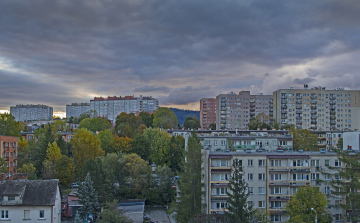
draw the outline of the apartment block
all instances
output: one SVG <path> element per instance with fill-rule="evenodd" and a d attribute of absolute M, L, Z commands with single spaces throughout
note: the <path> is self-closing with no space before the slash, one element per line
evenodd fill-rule
<path fill-rule="evenodd" d="M 11 180 L 15 179 L 17 167 L 17 151 L 18 137 L 8 136 L 0 136 L 0 150 L 1 156 L 5 161 L 7 165 L 7 173 L 2 173 L 5 175 L 1 176 L 2 180 Z"/>
<path fill-rule="evenodd" d="M 10 111 L 11 115 L 13 115 L 15 119 L 15 121 L 19 121 L 23 122 L 28 121 L 52 120 L 53 114 L 53 108 L 45 105 L 34 105 L 30 104 L 32 105 L 20 105 L 12 106 L 10 107 Z"/>
<path fill-rule="evenodd" d="M 214 98 L 204 98 L 200 100 L 200 125 L 201 129 L 209 129 L 210 124 L 216 124 L 216 99 Z"/>
<path fill-rule="evenodd" d="M 306 84 L 303 89 L 296 89 L 292 88 L 288 89 L 282 89 L 278 90 L 273 93 L 273 110 L 274 108 L 273 118 L 279 123 L 283 125 L 288 124 L 292 124 L 299 128 L 326 131 L 338 130 L 339 131 L 360 129 L 360 90 L 345 90 L 342 88 L 338 88 L 334 90 L 326 90 L 325 87 L 316 87 L 309 89 Z"/>
<path fill-rule="evenodd" d="M 90 111 L 90 103 L 72 103 L 68 105 L 66 105 L 66 118 L 75 117 L 73 118 L 78 117 L 82 114 L 86 112 Z"/>
<path fill-rule="evenodd" d="M 242 151 L 231 152 L 213 151 L 204 148 L 203 153 L 204 192 L 203 203 L 206 205 L 206 214 L 217 213 L 224 213 L 226 210 L 228 196 L 226 192 L 230 192 L 228 187 L 234 161 L 236 160 L 242 171 L 243 178 L 248 185 L 248 190 L 249 196 L 246 204 L 253 206 L 256 209 L 263 209 L 270 212 L 270 222 L 285 222 L 290 219 L 285 210 L 287 202 L 294 196 L 299 187 L 308 185 L 319 187 L 320 191 L 328 195 L 332 189 L 326 182 L 331 180 L 331 176 L 327 173 L 333 173 L 327 166 L 341 167 L 341 163 L 338 159 L 336 153 L 323 151 L 319 152 L 284 152 L 279 150 L 266 152 L 260 150 L 256 152 Z M 333 216 L 333 223 L 342 219 L 343 210 L 337 204 L 343 201 L 341 197 L 328 196 L 330 212 Z M 326 183 L 319 183 L 321 179 Z"/>
<path fill-rule="evenodd" d="M 216 130 L 233 130 L 238 129 L 243 130 L 247 129 L 250 119 L 255 117 L 258 113 L 263 113 L 268 117 L 268 121 L 271 122 L 272 118 L 269 116 L 271 115 L 270 110 L 272 103 L 273 95 L 263 95 L 262 93 L 255 95 L 251 95 L 249 91 L 242 91 L 237 94 L 233 93 L 227 94 L 221 94 L 216 97 Z"/>
<path fill-rule="evenodd" d="M 147 112 L 152 113 L 158 108 L 158 99 L 150 97 L 133 97 L 135 96 L 115 97 L 117 96 L 111 97 L 110 96 L 106 98 L 100 97 L 96 97 L 92 100 L 90 100 L 90 110 L 96 111 L 99 116 L 109 119 L 111 122 L 115 123 L 116 117 L 123 112 L 130 113 L 139 114 L 142 110 Z"/>

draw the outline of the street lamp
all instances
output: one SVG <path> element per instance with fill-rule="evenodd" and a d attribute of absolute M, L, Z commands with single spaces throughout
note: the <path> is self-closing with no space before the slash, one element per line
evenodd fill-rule
<path fill-rule="evenodd" d="M 311 208 L 311 211 L 312 209 L 315 213 L 316 214 L 315 219 L 315 223 L 317 223 L 317 213 L 314 208 Z"/>

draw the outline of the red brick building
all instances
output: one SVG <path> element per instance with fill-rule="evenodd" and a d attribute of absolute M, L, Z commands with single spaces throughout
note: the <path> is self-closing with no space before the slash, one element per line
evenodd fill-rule
<path fill-rule="evenodd" d="M 212 123 L 216 124 L 216 99 L 214 98 L 204 98 L 200 100 L 200 126 L 202 130 L 204 129 L 208 129 L 211 123 L 212 125 Z"/>
<path fill-rule="evenodd" d="M 3 180 L 6 179 L 11 180 L 16 179 L 17 161 L 17 155 L 18 137 L 8 136 L 0 136 L 0 148 L 1 156 L 5 161 L 7 164 L 7 173 L 3 173 L 1 177 Z"/>

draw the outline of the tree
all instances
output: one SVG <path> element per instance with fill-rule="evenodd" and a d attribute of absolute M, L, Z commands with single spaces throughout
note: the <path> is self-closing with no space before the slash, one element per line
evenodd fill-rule
<path fill-rule="evenodd" d="M 100 207 L 100 206 L 98 202 L 98 197 L 97 193 L 92 185 L 93 183 L 91 179 L 90 174 L 87 174 L 85 180 L 78 190 L 79 196 L 79 202 L 82 206 L 78 209 L 81 216 L 85 216 L 86 220 L 88 217 L 91 213 L 94 217 L 98 211 Z"/>
<path fill-rule="evenodd" d="M 310 130 L 304 129 L 296 129 L 293 127 L 292 126 L 289 132 L 290 133 L 293 135 L 293 150 L 296 151 L 300 150 L 307 151 L 314 151 L 318 150 L 318 146 L 317 148 L 318 143 L 318 139 L 316 134 L 310 132 Z"/>
<path fill-rule="evenodd" d="M 111 123 L 108 119 L 106 119 L 99 117 L 95 117 L 97 118 L 86 118 L 81 121 L 79 125 L 79 129 L 84 128 L 85 128 L 93 132 L 99 131 L 103 131 L 107 129 L 112 129 L 113 127 Z"/>
<path fill-rule="evenodd" d="M 212 130 L 216 130 L 216 124 L 215 123 L 211 123 L 209 126 L 209 129 Z"/>
<path fill-rule="evenodd" d="M 72 183 L 75 177 L 75 166 L 74 159 L 71 157 L 67 157 L 66 155 L 62 155 L 60 159 L 57 161 L 56 166 L 55 174 L 55 178 L 60 180 L 59 181 L 60 185 L 67 187 L 68 186 Z"/>
<path fill-rule="evenodd" d="M 124 215 L 123 215 L 121 211 L 117 209 L 116 204 L 117 204 L 117 200 L 112 201 L 114 202 L 108 202 L 105 204 L 104 211 L 101 213 L 102 219 L 101 219 L 96 222 L 103 223 L 128 223 L 133 222 Z"/>
<path fill-rule="evenodd" d="M 337 141 L 336 148 L 339 149 L 343 149 L 343 138 L 339 138 L 338 143 Z"/>
<path fill-rule="evenodd" d="M 166 164 L 170 167 L 173 172 L 174 173 L 178 173 L 182 172 L 183 165 L 185 160 L 185 138 L 179 135 L 177 136 L 171 136 L 168 154 L 166 161 L 167 160 Z"/>
<path fill-rule="evenodd" d="M 248 222 L 253 215 L 253 211 L 251 206 L 247 207 L 247 199 L 249 196 L 247 189 L 247 184 L 242 176 L 241 167 L 237 164 L 239 164 L 239 160 L 234 160 L 232 171 L 232 176 L 229 182 L 229 191 L 227 191 L 228 198 L 227 201 L 227 207 L 228 211 L 224 212 L 227 218 L 230 223 L 241 222 Z"/>
<path fill-rule="evenodd" d="M 95 159 L 96 157 L 103 156 L 105 152 L 101 149 L 99 140 L 91 131 L 84 129 L 78 129 L 76 134 L 75 134 L 71 140 L 72 144 L 73 144 L 72 148 L 73 156 L 77 167 L 80 171 L 86 160 L 90 159 L 91 158 Z"/>
<path fill-rule="evenodd" d="M 137 154 L 144 160 L 149 161 L 150 153 L 150 147 L 151 143 L 150 139 L 143 134 L 139 135 L 140 134 L 136 135 L 135 135 L 134 139 L 131 141 L 132 147 L 132 151 Z"/>
<path fill-rule="evenodd" d="M 115 135 L 113 139 L 110 143 L 110 148 L 111 148 L 110 152 L 116 152 L 131 153 L 132 149 L 131 144 L 131 138 L 127 137 L 120 137 L 116 135 Z"/>
<path fill-rule="evenodd" d="M 189 136 L 187 151 L 185 152 L 187 161 L 184 165 L 184 172 L 180 173 L 179 190 L 180 196 L 176 205 L 176 213 L 175 217 L 177 222 L 184 223 L 188 222 L 196 215 L 201 213 L 202 211 L 201 197 L 202 195 L 201 189 L 202 185 L 201 180 L 201 151 L 202 147 L 200 143 L 200 140 L 195 131 L 193 131 L 190 137 Z"/>
<path fill-rule="evenodd" d="M 23 127 L 22 123 L 20 122 L 15 121 L 15 119 L 12 115 L 8 113 L 3 113 L 5 114 L 0 114 L 0 135 L 13 136 L 21 137 L 21 131 Z"/>
<path fill-rule="evenodd" d="M 257 130 L 258 128 L 263 129 L 265 128 L 269 130 L 271 129 L 271 126 L 269 124 L 269 117 L 267 114 L 266 116 L 264 112 L 261 112 L 254 117 L 256 118 L 252 118 L 249 123 L 248 126 L 250 130 Z"/>
<path fill-rule="evenodd" d="M 136 130 L 143 123 L 140 117 L 135 115 L 136 114 L 130 113 L 128 114 L 124 112 L 121 113 L 121 114 L 117 116 L 116 120 L 115 131 L 120 136 L 126 136 L 130 138 L 133 138 Z"/>
<path fill-rule="evenodd" d="M 167 161 L 167 155 L 169 151 L 170 135 L 164 130 L 149 128 L 148 128 L 144 131 L 143 135 L 150 144 L 150 148 L 149 159 L 151 163 L 155 163 L 157 165 L 162 165 L 166 163 Z"/>
<path fill-rule="evenodd" d="M 314 222 L 315 216 L 315 212 L 317 213 L 317 218 L 319 223 L 331 222 L 331 216 L 327 212 L 327 203 L 328 203 L 326 195 L 321 192 L 318 187 L 313 187 L 308 186 L 304 187 L 300 187 L 296 193 L 287 204 L 286 208 L 286 212 L 289 214 L 290 218 L 289 222 L 293 223 L 310 222 Z M 315 211 L 312 210 L 310 209 L 313 208 Z"/>
<path fill-rule="evenodd" d="M 110 129 L 106 129 L 108 130 L 100 131 L 97 136 L 100 141 L 100 145 L 102 150 L 104 150 L 106 154 L 110 152 L 111 150 L 111 142 L 114 138 L 114 137 Z"/>
<path fill-rule="evenodd" d="M 44 170 L 42 176 L 45 179 L 53 179 L 56 171 L 56 167 L 57 163 L 61 158 L 62 155 L 61 154 L 60 148 L 57 146 L 56 142 L 52 142 L 54 143 L 52 144 L 49 143 L 49 146 L 46 153 L 46 158 L 43 165 L 44 166 Z"/>
<path fill-rule="evenodd" d="M 18 168 L 17 172 L 20 173 L 26 173 L 35 172 L 36 170 L 36 168 L 32 165 L 34 164 L 31 163 L 27 164 L 23 164 L 21 168 Z"/>
<path fill-rule="evenodd" d="M 147 127 L 152 127 L 153 119 L 153 118 L 149 112 L 143 111 L 139 113 L 139 116 L 142 121 L 145 125 Z"/>
<path fill-rule="evenodd" d="M 168 166 L 164 165 L 165 166 L 157 166 L 156 169 L 156 174 L 158 178 L 156 179 L 157 183 L 156 189 L 157 199 L 157 204 L 163 205 L 167 205 L 168 204 L 172 201 L 174 200 L 175 193 L 175 189 L 172 187 L 173 183 L 174 174 Z"/>
<path fill-rule="evenodd" d="M 67 149 L 67 144 L 63 138 L 62 135 L 59 134 L 55 142 L 56 142 L 57 146 L 60 148 L 62 155 L 66 155 L 67 156 L 69 155 L 69 151 Z"/>
<path fill-rule="evenodd" d="M 185 129 L 198 129 L 200 126 L 200 121 L 194 116 L 192 117 L 188 116 L 185 118 L 184 125 L 183 125 Z"/>
<path fill-rule="evenodd" d="M 176 116 L 174 112 L 169 108 L 163 107 L 159 107 L 157 111 L 154 114 L 153 127 L 158 128 L 162 128 L 167 129 L 176 128 L 178 124 L 178 121 Z"/>
<path fill-rule="evenodd" d="M 360 221 L 360 214 L 359 216 L 360 208 L 360 169 L 360 154 L 355 152 L 350 151 L 341 149 L 334 149 L 338 156 L 339 165 L 336 167 L 330 166 L 326 167 L 331 171 L 323 174 L 329 174 L 333 180 L 328 183 L 332 186 L 331 195 L 332 196 L 343 199 L 344 203 L 338 204 L 343 210 L 346 210 L 349 215 L 350 222 L 356 222 Z"/>
<path fill-rule="evenodd" d="M 7 173 L 8 171 L 7 167 L 7 163 L 5 162 L 4 158 L 0 158 L 0 173 Z"/>

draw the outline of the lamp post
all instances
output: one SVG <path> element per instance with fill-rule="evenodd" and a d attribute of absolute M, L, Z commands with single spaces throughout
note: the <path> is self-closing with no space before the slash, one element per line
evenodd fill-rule
<path fill-rule="evenodd" d="M 312 208 L 310 209 L 314 211 L 316 215 L 315 216 L 315 223 L 317 223 L 317 213 L 314 208 Z"/>

